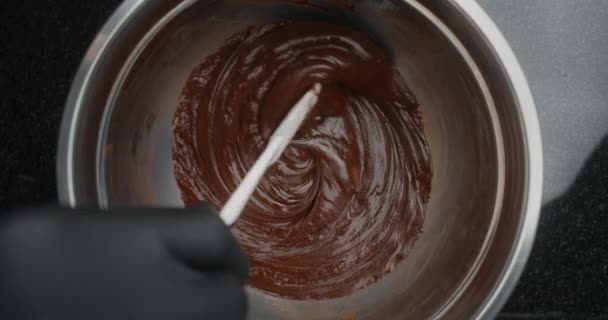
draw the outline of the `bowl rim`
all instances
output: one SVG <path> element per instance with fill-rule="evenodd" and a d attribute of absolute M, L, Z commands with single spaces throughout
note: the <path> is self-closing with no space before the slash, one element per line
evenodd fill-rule
<path fill-rule="evenodd" d="M 462 0 L 452 0 L 465 14 L 472 18 L 471 22 L 477 25 L 478 30 L 495 52 L 503 66 L 518 102 L 523 124 L 526 151 L 528 159 L 526 166 L 527 183 L 523 208 L 524 215 L 519 227 L 515 242 L 502 276 L 478 311 L 475 318 L 479 319 L 494 318 L 507 301 L 515 287 L 523 271 L 532 249 L 540 216 L 541 208 L 543 184 L 543 152 L 540 125 L 537 111 L 530 88 L 521 66 L 506 39 L 494 22 L 476 1 Z"/>
<path fill-rule="evenodd" d="M 513 93 L 517 100 L 521 116 L 526 156 L 526 188 L 522 208 L 523 218 L 518 229 L 514 244 L 502 274 L 486 299 L 477 309 L 473 318 L 478 319 L 491 319 L 497 315 L 511 294 L 521 275 L 531 252 L 540 215 L 543 183 L 543 155 L 539 120 L 533 97 L 523 71 L 514 53 L 503 35 L 493 21 L 477 2 L 472 0 L 449 0 L 477 29 L 480 34 L 494 51 L 510 83 Z M 124 0 L 107 21 L 95 38 L 87 51 L 73 80 L 64 111 L 61 123 L 57 155 L 57 188 L 60 203 L 71 207 L 77 205 L 74 182 L 74 143 L 76 139 L 76 128 L 80 113 L 84 107 L 83 102 L 90 83 L 102 59 L 107 52 L 117 34 L 125 28 L 129 21 L 145 4 L 146 0 Z M 421 0 L 401 0 L 410 5 L 425 7 Z"/>

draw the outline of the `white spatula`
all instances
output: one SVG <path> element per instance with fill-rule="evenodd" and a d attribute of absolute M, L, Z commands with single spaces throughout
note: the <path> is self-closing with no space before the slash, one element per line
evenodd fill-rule
<path fill-rule="evenodd" d="M 266 171 L 272 164 L 278 160 L 297 132 L 309 113 L 317 102 L 322 88 L 321 84 L 317 83 L 308 91 L 303 96 L 293 107 L 272 135 L 265 149 L 235 191 L 230 197 L 220 212 L 221 219 L 229 226 L 233 224 L 238 218 L 263 177 Z"/>

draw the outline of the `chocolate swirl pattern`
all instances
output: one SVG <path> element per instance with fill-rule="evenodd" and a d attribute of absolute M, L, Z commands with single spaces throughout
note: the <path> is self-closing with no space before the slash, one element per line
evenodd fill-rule
<path fill-rule="evenodd" d="M 293 299 L 325 299 L 348 295 L 373 283 L 395 268 L 420 234 L 431 187 L 430 157 L 416 100 L 383 51 L 363 33 L 344 26 L 312 22 L 286 22 L 251 28 L 233 36 L 214 54 L 208 57 L 193 71 L 184 88 L 174 120 L 175 142 L 173 152 L 176 179 L 186 205 L 191 206 L 202 200 L 220 209 L 261 153 L 270 135 L 295 102 L 316 82 L 323 83 L 323 90 L 317 105 L 279 161 L 271 168 L 233 229 L 234 233 L 249 257 L 251 269 L 249 284 L 267 293 Z"/>

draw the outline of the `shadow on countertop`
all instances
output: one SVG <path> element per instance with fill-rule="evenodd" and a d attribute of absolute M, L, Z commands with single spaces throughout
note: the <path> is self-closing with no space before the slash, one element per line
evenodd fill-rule
<path fill-rule="evenodd" d="M 526 319 L 531 318 L 566 319 L 608 319 L 608 135 L 602 141 L 588 160 L 574 183 L 563 196 L 543 207 L 535 243 L 526 268 L 500 319 Z"/>

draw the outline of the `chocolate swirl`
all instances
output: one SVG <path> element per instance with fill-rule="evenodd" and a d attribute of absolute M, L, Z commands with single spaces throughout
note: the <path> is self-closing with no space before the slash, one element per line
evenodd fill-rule
<path fill-rule="evenodd" d="M 416 100 L 381 49 L 363 33 L 340 25 L 306 22 L 289 22 L 253 27 L 228 39 L 226 44 L 193 71 L 183 91 L 174 121 L 175 144 L 173 150 L 176 178 L 187 207 L 203 200 L 220 209 L 261 153 L 270 135 L 294 103 L 316 82 L 323 83 L 323 90 L 317 105 L 282 157 L 269 171 L 233 231 L 248 255 L 251 265 L 250 285 L 271 294 L 297 299 L 322 299 L 344 296 L 373 283 L 393 269 L 403 259 L 421 231 L 431 183 L 430 157 Z"/>

